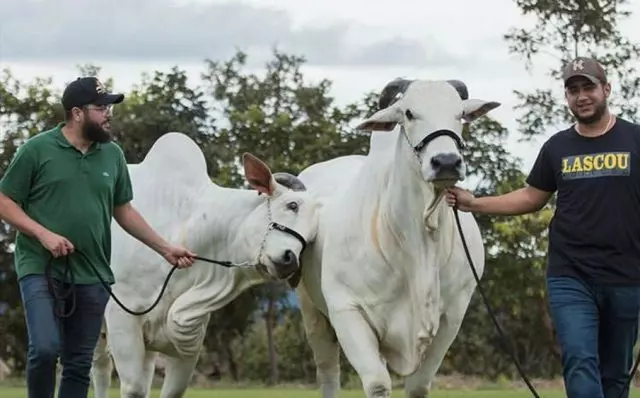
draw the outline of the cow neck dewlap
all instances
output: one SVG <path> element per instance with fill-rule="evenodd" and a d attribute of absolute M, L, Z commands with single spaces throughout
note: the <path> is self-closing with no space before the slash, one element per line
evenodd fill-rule
<path fill-rule="evenodd" d="M 421 213 L 423 228 L 432 233 L 438 229 L 439 210 L 443 201 L 444 194 L 444 190 L 436 188 L 434 184 L 425 182 L 422 176 L 421 166 L 414 150 L 410 147 L 404 134 L 404 130 L 400 130 L 396 141 L 395 160 L 392 164 L 393 170 L 393 178 L 397 178 L 403 186 L 401 189 L 409 189 L 412 193 L 411 197 L 420 209 Z M 414 209 L 412 206 L 412 215 Z"/>
<path fill-rule="evenodd" d="M 429 233 L 434 233 L 438 231 L 439 225 L 440 216 L 443 210 L 444 202 L 444 191 L 434 189 L 433 192 L 431 201 L 425 205 L 422 217 L 424 225 L 426 229 Z"/>
<path fill-rule="evenodd" d="M 263 283 L 263 279 L 254 269 L 229 268 L 205 262 L 198 262 L 188 269 L 180 271 L 184 273 L 184 277 L 190 279 L 182 292 L 172 292 L 177 297 L 169 309 L 166 322 L 168 336 L 182 355 L 198 353 L 205 334 L 209 314 L 225 306 L 242 292 L 252 286 Z M 243 261 L 247 259 L 247 255 L 254 256 L 253 252 L 244 254 L 234 253 L 233 241 L 243 221 L 264 199 L 249 191 L 236 191 L 226 190 L 205 201 L 188 221 L 185 229 L 189 230 L 183 243 L 202 256 L 218 260 Z M 248 209 L 241 212 L 237 209 Z"/>
<path fill-rule="evenodd" d="M 421 166 L 418 157 L 414 151 L 407 142 L 406 138 L 401 130 L 396 141 L 395 160 L 390 164 L 391 170 L 390 174 L 391 186 L 403 195 L 396 195 L 397 202 L 392 205 L 393 211 L 397 213 L 399 218 L 404 218 L 401 225 L 411 223 L 413 227 L 417 228 L 424 229 L 427 221 L 433 212 L 437 207 L 440 197 L 439 193 L 434 190 L 433 184 L 425 182 L 422 175 Z"/>
<path fill-rule="evenodd" d="M 419 174 L 416 158 L 406 143 L 398 140 L 396 145 L 404 145 L 395 149 L 395 156 L 381 161 L 369 168 L 371 175 L 371 184 L 375 184 L 376 195 L 370 198 L 372 202 L 369 207 L 373 209 L 371 225 L 373 242 L 379 252 L 390 264 L 396 261 L 404 261 L 412 257 L 414 262 L 424 255 L 424 246 L 427 239 L 423 218 L 424 209 L 433 201 L 434 196 L 429 184 L 425 183 Z M 398 253 L 400 258 L 394 259 L 390 258 L 391 253 Z"/>
<path fill-rule="evenodd" d="M 440 255 L 438 244 L 425 228 L 423 218 L 423 211 L 433 200 L 434 196 L 430 185 L 422 180 L 422 176 L 417 171 L 418 167 L 415 156 L 404 142 L 407 151 L 397 148 L 395 157 L 377 167 L 372 167 L 370 172 L 377 185 L 368 192 L 376 192 L 370 195 L 371 204 L 367 204 L 367 208 L 371 210 L 371 224 L 372 243 L 392 273 L 403 280 L 407 299 L 411 304 L 409 311 L 415 327 L 414 331 L 421 350 L 428 346 L 439 326 L 440 302 L 440 292 L 438 260 Z"/>

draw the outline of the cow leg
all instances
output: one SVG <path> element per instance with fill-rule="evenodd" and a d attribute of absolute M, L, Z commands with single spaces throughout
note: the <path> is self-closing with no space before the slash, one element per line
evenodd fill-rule
<path fill-rule="evenodd" d="M 151 390 L 155 369 L 155 365 L 157 353 L 149 351 L 144 351 L 141 358 L 134 359 L 129 355 L 126 360 L 123 357 L 114 355 L 114 359 L 116 364 L 116 368 L 120 379 L 120 388 L 121 398 L 149 398 Z M 127 364 L 122 364 L 123 360 Z"/>
<path fill-rule="evenodd" d="M 347 359 L 361 378 L 363 387 L 367 398 L 391 398 L 391 379 L 385 363 L 379 351 L 379 345 L 376 335 L 359 310 L 350 310 L 330 311 L 330 318 L 338 339 Z"/>
<path fill-rule="evenodd" d="M 113 365 L 107 347 L 107 337 L 105 327 L 103 323 L 102 331 L 95 349 L 91 371 L 91 376 L 93 384 L 95 398 L 108 398 L 111 381 L 111 377 L 113 370 Z"/>
<path fill-rule="evenodd" d="M 120 382 L 121 398 L 145 398 L 149 396 L 155 368 L 156 353 L 146 351 L 139 319 L 123 312 L 114 305 L 107 311 L 107 328 L 109 332 L 109 347 Z"/>
<path fill-rule="evenodd" d="M 316 368 L 316 378 L 320 386 L 322 398 L 338 398 L 340 387 L 340 369 L 339 356 L 340 350 L 335 333 L 327 318 L 313 304 L 302 286 L 298 291 L 298 295 L 304 328 L 308 343 L 312 351 Z"/>
<path fill-rule="evenodd" d="M 166 357 L 165 366 L 165 373 L 164 380 L 159 398 L 182 398 L 189 385 L 193 373 L 197 364 L 199 355 L 187 358 L 178 358 Z"/>
<path fill-rule="evenodd" d="M 449 348 L 455 339 L 462 324 L 473 290 L 471 289 L 464 289 L 457 299 L 451 302 L 449 309 L 441 316 L 440 327 L 434 339 L 426 351 L 425 360 L 421 365 L 416 372 L 406 378 L 405 383 L 405 397 L 410 398 L 427 398 L 433 381 Z"/>

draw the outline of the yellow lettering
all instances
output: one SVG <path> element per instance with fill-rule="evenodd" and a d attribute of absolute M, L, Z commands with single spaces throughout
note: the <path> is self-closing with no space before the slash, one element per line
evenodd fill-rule
<path fill-rule="evenodd" d="M 604 156 L 603 154 L 599 154 L 594 157 L 594 167 L 596 170 L 600 170 L 603 169 Z"/>
<path fill-rule="evenodd" d="M 563 158 L 562 161 L 562 172 L 565 173 L 569 173 L 571 170 L 569 166 L 568 160 L 567 158 Z"/>
<path fill-rule="evenodd" d="M 583 170 L 586 171 L 591 171 L 593 168 L 593 156 L 587 155 L 589 156 L 585 156 L 583 160 Z"/>
<path fill-rule="evenodd" d="M 627 170 L 629 167 L 629 153 L 601 153 L 603 154 L 575 156 L 571 159 L 567 157 L 562 159 L 562 172 L 564 173 L 589 172 L 595 170 L 611 170 L 615 169 L 620 170 Z"/>
<path fill-rule="evenodd" d="M 617 165 L 619 169 L 624 170 L 628 168 L 628 160 L 629 154 L 627 153 L 620 153 L 618 154 L 617 155 Z"/>
<path fill-rule="evenodd" d="M 576 157 L 574 160 L 571 171 L 574 172 L 578 172 L 582 171 L 582 164 L 581 159 L 580 157 Z"/>
<path fill-rule="evenodd" d="M 616 156 L 613 154 L 606 154 L 605 157 L 604 161 L 604 165 L 606 169 L 614 169 L 616 166 Z"/>

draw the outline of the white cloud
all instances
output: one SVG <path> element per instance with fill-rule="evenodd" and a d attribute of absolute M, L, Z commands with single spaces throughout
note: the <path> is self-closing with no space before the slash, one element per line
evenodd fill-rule
<path fill-rule="evenodd" d="M 307 1 L 291 0 L 175 0 L 172 7 L 166 0 L 153 2 L 147 0 L 88 3 L 80 0 L 42 1 L 37 6 L 24 0 L 4 0 L 0 5 L 3 23 L 0 27 L 0 67 L 10 66 L 20 79 L 51 74 L 59 85 L 76 77 L 75 65 L 79 63 L 95 63 L 103 67 L 103 77 L 115 77 L 116 89 L 125 90 L 138 81 L 142 71 L 167 70 L 176 63 L 196 81 L 203 69 L 202 59 L 208 57 L 219 60 L 228 59 L 239 45 L 259 67 L 270 54 L 270 45 L 278 43 L 284 50 L 299 52 L 311 61 L 304 69 L 307 79 L 329 78 L 334 82 L 332 93 L 341 104 L 359 100 L 365 92 L 379 89 L 389 80 L 399 76 L 426 78 L 461 79 L 467 83 L 471 96 L 500 101 L 502 106 L 490 114 L 512 131 L 508 146 L 511 152 L 524 159 L 524 170 L 529 168 L 548 131 L 534 143 L 517 144 L 514 90 L 531 90 L 542 87 L 554 87 L 557 83 L 545 76 L 546 68 L 558 66 L 543 61 L 532 75 L 525 71 L 523 58 L 508 54 L 507 43 L 501 38 L 512 27 L 532 26 L 532 19 L 523 17 L 513 0 L 457 0 L 417 2 L 413 0 L 340 0 Z M 633 13 L 631 20 L 621 22 L 622 31 L 633 40 L 640 41 L 640 24 L 634 23 L 640 16 L 640 1 L 628 7 Z M 88 52 L 89 44 L 98 46 L 96 52 Z M 121 32 L 108 34 L 117 24 Z M 26 43 L 27 37 L 36 38 L 36 42 Z M 133 14 L 134 8 L 141 12 L 141 18 Z M 82 17 L 74 20 L 71 10 Z M 133 34 L 136 27 L 142 28 L 140 32 Z"/>
<path fill-rule="evenodd" d="M 82 0 L 65 0 L 63 6 L 60 1 L 3 0 L 0 10 L 3 19 L 0 49 L 3 58 L 15 60 L 38 59 L 93 59 L 99 57 L 126 60 L 173 60 L 190 61 L 231 56 L 237 47 L 257 55 L 274 46 L 293 53 L 304 53 L 310 63 L 317 65 L 388 65 L 393 64 L 426 66 L 432 62 L 457 62 L 456 58 L 434 40 L 427 50 L 420 41 L 397 34 L 383 39 L 366 40 L 357 21 L 331 21 L 311 26 L 296 26 L 286 9 L 268 7 L 259 3 L 251 4 L 239 1 L 203 2 L 196 4 L 177 4 L 168 0 L 114 0 L 102 2 L 89 2 Z"/>

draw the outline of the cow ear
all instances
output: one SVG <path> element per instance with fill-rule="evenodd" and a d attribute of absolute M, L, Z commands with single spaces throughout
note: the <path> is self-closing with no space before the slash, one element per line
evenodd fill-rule
<path fill-rule="evenodd" d="M 492 110 L 500 106 L 501 103 L 493 101 L 488 101 L 477 99 L 468 99 L 463 101 L 463 113 L 462 117 L 466 123 L 470 123 L 483 116 Z"/>
<path fill-rule="evenodd" d="M 395 103 L 389 107 L 380 110 L 356 126 L 356 130 L 373 131 L 391 131 L 395 128 L 396 124 L 402 121 L 402 113 L 400 108 Z"/>
<path fill-rule="evenodd" d="M 255 156 L 249 153 L 243 153 L 243 163 L 246 180 L 252 188 L 263 194 L 270 196 L 274 193 L 276 187 L 276 183 L 268 166 L 261 160 Z"/>

